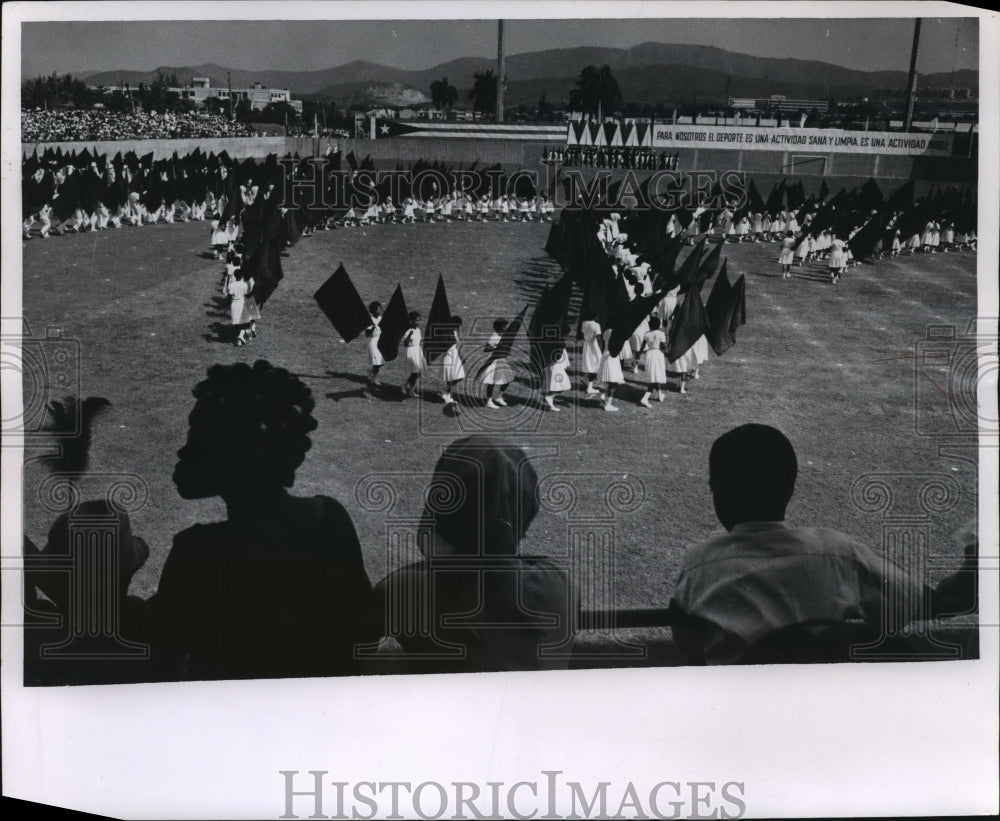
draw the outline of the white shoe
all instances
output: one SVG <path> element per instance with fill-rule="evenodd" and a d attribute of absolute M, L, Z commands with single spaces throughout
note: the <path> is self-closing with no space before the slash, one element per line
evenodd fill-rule
<path fill-rule="evenodd" d="M 651 408 L 651 406 L 649 402 L 649 397 L 645 396 L 640 400 L 639 404 L 647 408 Z"/>
<path fill-rule="evenodd" d="M 663 391 L 658 391 L 657 401 L 662 402 L 664 401 L 664 395 Z"/>
<path fill-rule="evenodd" d="M 696 368 L 693 378 L 696 379 L 696 380 L 700 378 L 700 370 Z"/>
<path fill-rule="evenodd" d="M 620 410 L 620 408 L 609 403 L 604 405 L 604 410 L 610 412 L 616 412 Z"/>
<path fill-rule="evenodd" d="M 499 407 L 492 399 L 488 399 L 486 403 L 486 407 L 493 409 L 499 409 Z"/>
<path fill-rule="evenodd" d="M 679 393 L 683 394 L 687 394 L 687 391 L 685 386 L 683 384 L 680 388 Z"/>
<path fill-rule="evenodd" d="M 589 396 L 596 395 L 600 393 L 597 389 L 595 389 L 592 387 L 588 387 L 586 390 L 586 394 Z"/>
<path fill-rule="evenodd" d="M 449 393 L 445 393 L 441 395 L 443 400 L 446 405 L 454 403 L 453 397 Z"/>
<path fill-rule="evenodd" d="M 507 407 L 508 403 L 500 396 L 499 396 L 494 399 L 495 404 L 502 407 Z"/>

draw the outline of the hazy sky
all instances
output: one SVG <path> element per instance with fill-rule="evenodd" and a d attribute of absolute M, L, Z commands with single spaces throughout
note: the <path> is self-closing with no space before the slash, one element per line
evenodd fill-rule
<path fill-rule="evenodd" d="M 214 63 L 233 68 L 305 70 L 328 68 L 360 58 L 400 68 L 424 69 L 457 57 L 496 55 L 496 24 L 493 20 L 380 21 L 207 21 L 55 22 L 25 23 L 22 28 L 22 75 L 119 69 L 149 70 L 158 66 Z M 505 39 L 508 54 L 579 45 L 626 47 L 649 41 L 708 45 L 759 56 L 821 60 L 863 70 L 907 70 L 913 29 L 913 18 L 879 19 L 819 19 L 784 19 L 507 20 Z M 924 18 L 918 71 L 924 74 L 978 66 L 978 20 L 956 18 Z M 90 17 L 101 14 L 103 3 L 86 5 Z"/>

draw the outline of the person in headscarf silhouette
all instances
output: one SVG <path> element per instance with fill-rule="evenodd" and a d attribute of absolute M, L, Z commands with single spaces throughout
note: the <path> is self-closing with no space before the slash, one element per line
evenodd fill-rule
<path fill-rule="evenodd" d="M 538 511 L 537 474 L 523 451 L 493 436 L 473 435 L 453 442 L 439 459 L 428 491 L 418 539 L 424 559 L 394 572 L 376 586 L 376 595 L 386 615 L 386 632 L 398 639 L 414 672 L 472 672 L 566 668 L 575 623 L 574 602 L 567 571 L 548 558 L 519 554 L 519 543 Z"/>

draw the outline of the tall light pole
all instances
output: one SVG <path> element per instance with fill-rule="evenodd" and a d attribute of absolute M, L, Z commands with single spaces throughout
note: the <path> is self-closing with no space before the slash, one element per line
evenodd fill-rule
<path fill-rule="evenodd" d="M 498 29 L 497 64 L 496 93 L 496 103 L 495 118 L 496 122 L 503 122 L 504 106 L 504 77 L 505 73 L 504 48 L 504 20 L 498 20 Z"/>
<path fill-rule="evenodd" d="M 916 68 L 921 24 L 921 19 L 917 18 L 915 21 L 908 80 L 906 107 L 904 121 L 904 131 L 909 132 L 912 126 L 913 114 L 916 94 L 917 78 Z"/>

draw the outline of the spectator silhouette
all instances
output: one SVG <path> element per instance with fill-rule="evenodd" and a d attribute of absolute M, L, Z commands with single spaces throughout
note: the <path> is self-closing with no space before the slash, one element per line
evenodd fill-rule
<path fill-rule="evenodd" d="M 372 616 L 372 588 L 364 569 L 359 541 L 349 515 L 337 501 L 324 496 L 298 498 L 287 493 L 310 445 L 308 434 L 318 426 L 311 413 L 314 403 L 310 389 L 290 373 L 261 360 L 252 365 L 212 366 L 207 379 L 196 386 L 187 443 L 181 448 L 173 479 L 181 496 L 189 500 L 222 496 L 228 511 L 227 521 L 193 526 L 175 536 L 153 601 L 157 644 L 169 661 L 172 674 L 182 678 L 249 678 L 340 675 L 361 672 L 354 645 L 378 639 Z"/>
<path fill-rule="evenodd" d="M 518 545 L 538 511 L 537 475 L 524 452 L 491 436 L 475 435 L 453 442 L 439 459 L 428 492 L 419 538 L 424 560 L 397 570 L 377 585 L 376 593 L 387 619 L 385 632 L 396 637 L 406 652 L 411 672 L 464 672 L 566 668 L 575 622 L 568 573 L 546 558 L 518 554 Z M 562 647 L 554 653 L 546 653 L 545 648 Z"/>
<path fill-rule="evenodd" d="M 791 444 L 779 430 L 759 424 L 747 424 L 727 432 L 713 443 L 709 460 L 710 484 L 717 518 L 728 532 L 696 546 L 685 557 L 671 604 L 674 638 L 680 650 L 693 662 L 710 664 L 848 661 L 851 645 L 880 639 L 886 601 L 898 606 L 926 597 L 934 611 L 961 606 L 954 592 L 972 590 L 965 567 L 960 585 L 942 583 L 941 589 L 951 591 L 947 597 L 940 596 L 871 549 L 834 530 L 795 526 L 783 521 L 797 478 L 797 460 Z"/>
<path fill-rule="evenodd" d="M 26 685 L 76 685 L 133 682 L 149 678 L 150 647 L 144 642 L 148 609 L 144 600 L 127 595 L 130 580 L 150 555 L 145 541 L 133 535 L 128 515 L 103 500 L 83 501 L 59 517 L 50 529 L 45 547 L 39 550 L 27 537 L 24 541 L 25 582 L 24 681 Z"/>

